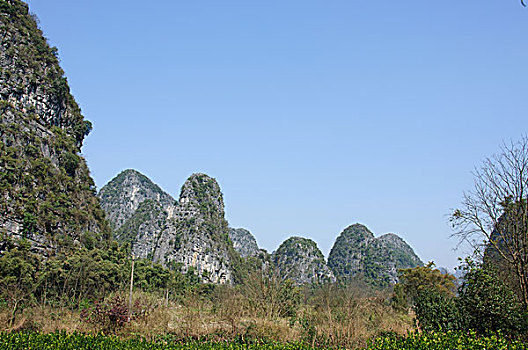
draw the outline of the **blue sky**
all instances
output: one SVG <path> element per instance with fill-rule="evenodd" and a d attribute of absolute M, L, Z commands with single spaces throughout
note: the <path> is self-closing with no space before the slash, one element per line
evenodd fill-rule
<path fill-rule="evenodd" d="M 459 205 L 464 191 L 472 188 L 472 170 L 485 157 L 497 152 L 502 141 L 517 140 L 527 132 L 528 32 L 528 11 L 517 0 L 411 1 L 392 2 L 343 0 L 329 1 L 298 0 L 233 1 L 112 1 L 30 0 L 30 10 L 38 16 L 45 35 L 57 49 L 74 96 L 95 128 L 85 141 L 83 152 L 99 189 L 122 169 L 133 168 L 144 173 L 176 198 L 183 183 L 193 172 L 204 172 L 216 178 L 223 190 L 228 222 L 235 227 L 244 227 L 253 232 L 261 246 L 271 251 L 292 234 L 314 239 L 326 256 L 337 236 L 346 226 L 360 221 L 378 235 L 393 231 L 407 240 L 424 261 L 434 260 L 439 266 L 454 267 L 467 250 L 452 251 L 457 244 L 447 220 L 450 212 Z"/>

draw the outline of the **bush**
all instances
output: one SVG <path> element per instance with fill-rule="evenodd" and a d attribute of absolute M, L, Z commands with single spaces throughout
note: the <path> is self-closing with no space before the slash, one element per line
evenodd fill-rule
<path fill-rule="evenodd" d="M 247 278 L 243 286 L 243 292 L 247 299 L 253 312 L 262 316 L 271 317 L 295 317 L 299 306 L 301 297 L 300 290 L 291 280 L 283 280 L 274 273 L 269 271 L 263 273 L 255 272 Z"/>
<path fill-rule="evenodd" d="M 457 300 L 458 307 L 462 316 L 463 327 L 467 329 L 472 329 L 481 334 L 499 331 L 509 335 L 517 335 L 528 331 L 527 314 L 522 304 L 514 292 L 500 280 L 492 270 L 488 267 L 476 266 L 470 262 L 464 282 L 459 290 L 459 296 Z"/>
<path fill-rule="evenodd" d="M 109 332 L 113 333 L 121 328 L 131 320 L 131 314 L 129 309 L 124 300 L 117 296 L 108 302 L 98 302 L 96 301 L 93 307 L 85 309 L 81 312 L 81 319 L 98 327 L 105 333 Z"/>
<path fill-rule="evenodd" d="M 435 289 L 428 290 L 425 290 L 418 294 L 414 304 L 414 309 L 419 327 L 424 331 L 441 331 L 456 330 L 460 329 L 460 316 L 454 298 L 451 297 Z"/>

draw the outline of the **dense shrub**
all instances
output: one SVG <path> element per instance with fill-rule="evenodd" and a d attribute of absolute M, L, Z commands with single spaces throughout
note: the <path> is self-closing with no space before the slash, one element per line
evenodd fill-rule
<path fill-rule="evenodd" d="M 122 327 L 131 320 L 132 316 L 131 311 L 123 299 L 117 296 L 109 301 L 95 302 L 91 308 L 84 309 L 81 314 L 81 318 L 85 321 L 97 326 L 101 328 L 105 333 L 110 332 L 114 332 Z"/>
<path fill-rule="evenodd" d="M 300 289 L 290 280 L 281 279 L 278 275 L 270 271 L 265 272 L 256 272 L 250 275 L 246 280 L 243 286 L 243 292 L 247 299 L 254 313 L 269 317 L 294 317 L 300 304 L 301 298 Z"/>
<path fill-rule="evenodd" d="M 454 282 L 455 278 L 452 274 L 444 273 L 437 269 L 435 269 L 435 265 L 433 262 L 429 262 L 426 266 L 422 266 L 406 269 L 402 269 L 398 271 L 399 283 L 394 287 L 395 294 L 394 299 L 397 300 L 400 305 L 404 302 L 402 299 L 406 299 L 409 303 L 413 304 L 420 294 L 425 291 L 435 290 L 444 295 L 449 296 L 453 296 L 456 290 Z"/>
<path fill-rule="evenodd" d="M 454 298 L 434 289 L 424 290 L 419 293 L 415 301 L 414 308 L 418 324 L 421 330 L 426 331 L 437 331 L 458 330 L 461 328 L 459 311 Z"/>
<path fill-rule="evenodd" d="M 501 331 L 506 334 L 513 335 L 528 331 L 527 314 L 522 304 L 514 292 L 497 277 L 491 268 L 472 265 L 470 265 L 463 284 L 459 290 L 459 296 L 457 300 L 458 307 L 462 316 L 463 328 L 476 330 L 479 334 L 484 334 L 490 332 Z"/>

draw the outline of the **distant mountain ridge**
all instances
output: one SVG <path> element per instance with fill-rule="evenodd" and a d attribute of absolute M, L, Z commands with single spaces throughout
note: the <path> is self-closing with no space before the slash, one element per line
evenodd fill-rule
<path fill-rule="evenodd" d="M 144 175 L 134 170 L 129 169 L 122 172 L 100 190 L 101 206 L 106 210 L 117 240 L 122 243 L 129 243 L 134 256 L 148 259 L 185 272 L 193 270 L 206 282 L 219 283 L 232 282 L 236 274 L 235 267 L 241 259 L 257 258 L 253 263 L 272 267 L 283 279 L 292 279 L 296 284 L 347 281 L 353 278 L 362 278 L 372 285 L 383 287 L 397 283 L 397 269 L 424 265 L 405 241 L 395 234 L 387 234 L 376 238 L 365 226 L 358 224 L 347 227 L 337 238 L 326 262 L 316 243 L 310 239 L 299 237 L 292 237 L 284 241 L 271 255 L 258 247 L 256 239 L 248 230 L 241 228 L 229 228 L 225 218 L 223 198 L 219 185 L 214 179 L 204 174 L 194 174 L 184 183 L 178 202 Z"/>

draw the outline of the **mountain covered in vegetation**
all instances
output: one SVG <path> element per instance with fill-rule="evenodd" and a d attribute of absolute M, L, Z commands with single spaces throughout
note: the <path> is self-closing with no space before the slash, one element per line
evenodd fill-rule
<path fill-rule="evenodd" d="M 225 218 L 223 196 L 216 180 L 204 174 L 193 174 L 187 179 L 182 188 L 179 199 L 179 204 L 176 208 L 173 218 L 169 220 L 166 228 L 162 231 L 153 256 L 154 260 L 170 266 L 181 266 L 183 273 L 193 269 L 205 282 L 220 283 L 232 282 L 235 277 L 235 265 L 239 257 L 233 247 L 228 235 L 228 224 Z"/>
<path fill-rule="evenodd" d="M 338 279 L 345 281 L 355 278 L 363 279 L 369 284 L 381 287 L 387 286 L 397 282 L 397 270 L 400 269 L 410 268 L 423 265 L 423 263 L 408 244 L 403 239 L 396 235 L 389 233 L 376 238 L 368 228 L 360 224 L 355 224 L 346 228 L 337 238 L 330 252 L 328 259 L 328 264 Z"/>
<path fill-rule="evenodd" d="M 91 123 L 85 120 L 78 105 L 71 94 L 64 72 L 60 67 L 56 48 L 49 46 L 33 17 L 29 14 L 27 5 L 19 0 L 0 1 L 0 31 L 3 39 L 0 49 L 0 233 L 14 239 L 25 238 L 31 243 L 31 249 L 45 256 L 53 254 L 58 250 L 66 250 L 85 244 L 105 245 L 110 235 L 110 229 L 95 193 L 95 186 L 84 159 L 80 153 L 84 137 L 91 131 Z M 5 239 L 0 246 L 2 252 Z"/>
<path fill-rule="evenodd" d="M 289 279 L 298 284 L 335 282 L 335 278 L 333 272 L 328 268 L 323 255 L 313 240 L 300 237 L 291 237 L 283 242 L 276 251 L 272 253 L 272 260 L 280 276 L 284 279 Z"/>
<path fill-rule="evenodd" d="M 130 243 L 133 257 L 152 260 L 157 243 L 162 231 L 166 228 L 168 219 L 172 218 L 177 204 L 176 200 L 145 176 L 136 170 L 126 169 L 99 190 L 100 201 L 114 230 L 114 238 L 121 244 Z"/>
<path fill-rule="evenodd" d="M 99 191 L 101 203 L 114 230 L 114 238 L 122 244 L 130 244 L 132 253 L 135 257 L 151 260 L 184 273 L 192 271 L 199 275 L 202 281 L 216 283 L 232 282 L 249 270 L 273 268 L 282 279 L 290 279 L 298 284 L 332 282 L 337 280 L 346 281 L 356 278 L 364 278 L 369 284 L 384 287 L 397 282 L 397 269 L 423 265 L 409 245 L 395 234 L 387 234 L 377 238 L 363 225 L 355 224 L 345 229 L 337 239 L 326 263 L 323 255 L 313 240 L 299 237 L 292 237 L 283 242 L 272 255 L 258 248 L 255 237 L 246 229 L 228 228 L 225 218 L 223 199 L 219 185 L 214 179 L 204 174 L 194 174 L 184 183 L 178 202 L 144 175 L 135 170 L 124 170 Z"/>
<path fill-rule="evenodd" d="M 222 194 L 216 180 L 204 174 L 192 174 L 183 186 L 178 202 L 144 175 L 135 170 L 129 170 L 121 172 L 99 191 L 102 206 L 107 213 L 114 231 L 115 238 L 122 244 L 130 244 L 133 255 L 138 258 L 148 259 L 184 273 L 191 271 L 197 274 L 204 282 L 221 283 L 232 282 L 234 274 L 233 261 L 240 259 L 229 239 L 227 223 L 224 217 L 224 207 Z"/>

